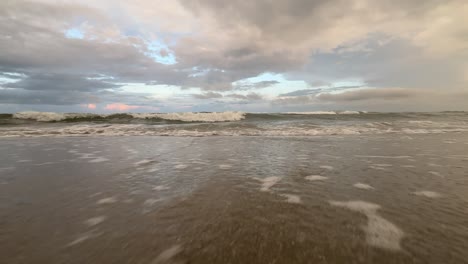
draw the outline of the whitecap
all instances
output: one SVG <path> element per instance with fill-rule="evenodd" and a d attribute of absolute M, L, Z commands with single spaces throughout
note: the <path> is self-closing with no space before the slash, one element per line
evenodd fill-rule
<path fill-rule="evenodd" d="M 328 170 L 333 170 L 334 168 L 334 167 L 327 165 L 318 166 L 320 167 L 320 168 Z"/>

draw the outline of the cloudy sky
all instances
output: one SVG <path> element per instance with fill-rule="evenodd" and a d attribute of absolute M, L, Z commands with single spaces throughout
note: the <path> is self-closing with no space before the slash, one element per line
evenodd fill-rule
<path fill-rule="evenodd" d="M 231 110 L 259 112 L 334 110 L 412 111 L 468 110 L 468 0 L 257 0 L 62 0 L 0 0 L 0 112 L 37 111 L 80 112 L 130 112 L 226 111 Z"/>

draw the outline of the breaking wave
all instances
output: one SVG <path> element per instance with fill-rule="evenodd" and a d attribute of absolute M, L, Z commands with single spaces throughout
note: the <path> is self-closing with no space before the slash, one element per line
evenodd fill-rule
<path fill-rule="evenodd" d="M 245 118 L 245 113 L 241 112 L 206 112 L 194 113 L 190 112 L 178 113 L 133 113 L 111 114 L 101 114 L 79 113 L 65 113 L 43 112 L 26 111 L 28 112 L 20 112 L 13 114 L 12 118 L 16 119 L 31 120 L 42 122 L 76 121 L 94 121 L 114 119 L 159 119 L 175 121 L 190 122 L 215 122 L 238 121 Z"/>
<path fill-rule="evenodd" d="M 420 134 L 468 132 L 468 114 L 464 112 L 450 113 L 373 113 L 350 111 L 323 111 L 321 112 L 260 113 L 228 112 L 172 113 L 132 113 L 110 114 L 66 113 L 42 112 L 21 112 L 14 114 L 0 114 L 0 137 L 9 137 L 24 136 L 28 137 L 41 136 L 80 136 L 93 135 L 122 136 L 127 135 L 140 136 L 278 136 L 282 137 L 295 136 L 359 135 L 384 134 Z"/>

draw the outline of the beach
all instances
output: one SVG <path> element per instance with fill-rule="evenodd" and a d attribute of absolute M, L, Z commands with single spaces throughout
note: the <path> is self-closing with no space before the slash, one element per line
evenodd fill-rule
<path fill-rule="evenodd" d="M 0 231 L 0 251 L 2 263 L 298 263 L 466 263 L 468 258 L 466 247 L 468 243 L 468 132 L 447 132 L 443 133 L 388 133 L 304 136 L 116 136 L 108 135 L 5 137 L 0 140 Z"/>

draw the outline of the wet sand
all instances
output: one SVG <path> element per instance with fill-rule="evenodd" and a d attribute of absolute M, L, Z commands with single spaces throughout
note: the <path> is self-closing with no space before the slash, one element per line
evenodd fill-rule
<path fill-rule="evenodd" d="M 282 138 L 278 137 L 212 137 L 196 138 L 174 137 L 123 137 L 3 138 L 0 143 L 0 263 L 260 263 L 468 263 L 468 134 L 453 134 L 344 136 Z"/>

